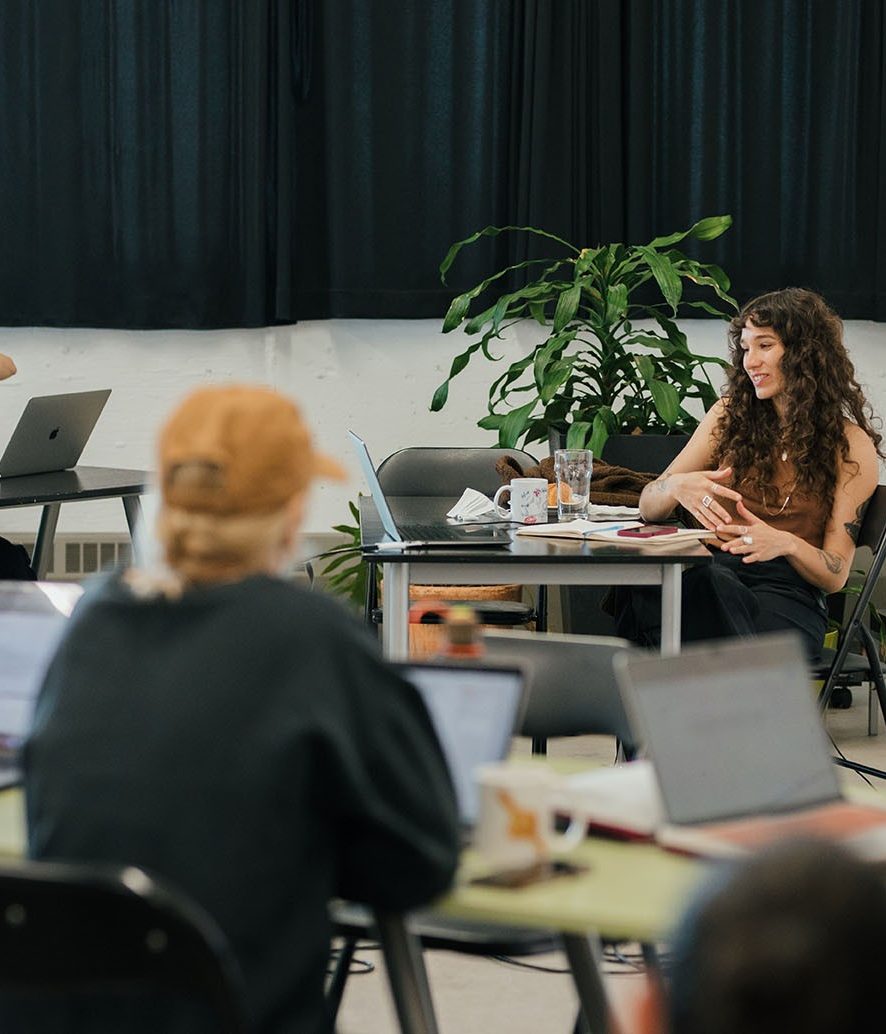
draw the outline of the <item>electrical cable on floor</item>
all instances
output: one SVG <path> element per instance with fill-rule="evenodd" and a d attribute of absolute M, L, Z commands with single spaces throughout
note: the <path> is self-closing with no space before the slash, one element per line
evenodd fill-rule
<path fill-rule="evenodd" d="M 826 731 L 829 739 L 835 752 L 837 753 L 843 762 L 846 762 L 847 766 L 851 768 L 851 764 L 833 738 L 830 733 Z M 850 769 L 862 778 L 867 785 L 873 789 L 875 789 L 874 785 L 866 775 L 856 769 Z"/>
<path fill-rule="evenodd" d="M 353 956 L 348 971 L 348 976 L 362 976 L 376 971 L 376 964 L 367 960 Z M 335 965 L 341 954 L 342 949 L 334 946 L 330 951 L 329 960 L 327 966 L 327 976 L 331 976 L 334 971 Z M 378 942 L 360 941 L 355 951 L 373 951 L 380 950 L 381 946 Z"/>
<path fill-rule="evenodd" d="M 520 968 L 551 974 L 569 974 L 571 971 L 568 967 L 564 968 L 543 966 L 539 964 L 526 962 L 510 956 L 502 955 L 491 955 L 489 958 L 507 965 L 511 965 Z"/>

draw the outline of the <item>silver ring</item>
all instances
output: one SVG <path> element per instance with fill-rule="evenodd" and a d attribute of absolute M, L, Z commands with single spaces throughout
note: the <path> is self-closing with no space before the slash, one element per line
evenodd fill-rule
<path fill-rule="evenodd" d="M 710 495 L 705 495 L 702 499 L 702 505 L 706 508 L 710 508 L 711 504 L 714 501 Z"/>
<path fill-rule="evenodd" d="M 742 536 L 742 542 L 747 545 L 753 545 L 753 539 L 750 534 L 746 534 Z"/>

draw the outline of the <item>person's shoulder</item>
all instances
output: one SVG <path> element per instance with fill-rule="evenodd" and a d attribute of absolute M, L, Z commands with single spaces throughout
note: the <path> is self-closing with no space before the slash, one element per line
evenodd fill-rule
<path fill-rule="evenodd" d="M 876 447 L 869 434 L 852 420 L 845 420 L 844 425 L 844 432 L 849 448 L 849 456 L 854 462 L 877 464 L 878 460 Z"/>

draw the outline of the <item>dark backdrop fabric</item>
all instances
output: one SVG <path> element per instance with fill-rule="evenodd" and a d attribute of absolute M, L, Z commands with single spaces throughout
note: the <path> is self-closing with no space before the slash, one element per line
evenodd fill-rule
<path fill-rule="evenodd" d="M 0 324 L 163 327 L 253 326 L 324 317 L 441 318 L 454 291 L 532 253 L 519 235 L 484 242 L 462 255 L 444 287 L 436 271 L 451 242 L 489 224 L 539 225 L 579 245 L 620 240 L 642 242 L 708 215 L 730 212 L 736 225 L 697 254 L 724 266 L 741 301 L 762 290 L 798 283 L 822 291 L 844 317 L 886 319 L 886 27 L 882 0 L 318 0 L 3 0 L 0 11 Z"/>

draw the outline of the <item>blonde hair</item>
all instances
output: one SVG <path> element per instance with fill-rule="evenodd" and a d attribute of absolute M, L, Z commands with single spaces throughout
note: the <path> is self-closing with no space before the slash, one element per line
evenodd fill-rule
<path fill-rule="evenodd" d="M 157 517 L 156 530 L 168 567 L 165 572 L 131 571 L 127 578 L 135 592 L 146 595 L 158 593 L 172 597 L 179 595 L 186 586 L 239 580 L 251 574 L 272 570 L 279 561 L 290 534 L 292 519 L 290 503 L 269 513 L 223 514 L 190 511 L 164 503 Z M 174 477 L 196 483 L 212 483 L 218 473 L 212 465 L 200 462 L 184 464 L 174 470 Z"/>

